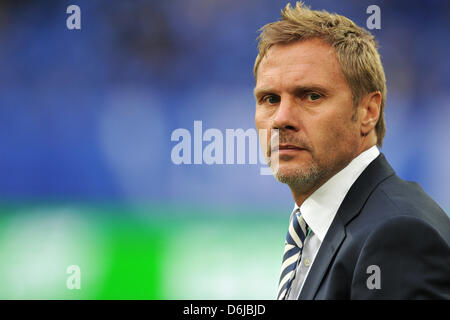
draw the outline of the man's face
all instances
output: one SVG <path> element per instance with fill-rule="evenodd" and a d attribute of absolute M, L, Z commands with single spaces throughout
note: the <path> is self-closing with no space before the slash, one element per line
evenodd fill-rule
<path fill-rule="evenodd" d="M 359 152 L 361 140 L 359 123 L 352 100 L 352 92 L 343 75 L 333 47 L 317 39 L 276 45 L 270 48 L 258 67 L 255 91 L 256 105 L 255 122 L 258 130 L 264 129 L 268 130 L 268 163 L 274 163 L 274 157 L 278 157 L 278 171 L 274 174 L 278 180 L 293 187 L 307 190 L 324 182 L 348 164 Z M 279 134 L 279 149 L 270 144 L 270 140 L 274 140 L 276 134 Z"/>

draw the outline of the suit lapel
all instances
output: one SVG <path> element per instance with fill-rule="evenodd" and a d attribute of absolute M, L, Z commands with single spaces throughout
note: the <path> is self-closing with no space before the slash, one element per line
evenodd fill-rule
<path fill-rule="evenodd" d="M 395 173 L 386 160 L 383 154 L 380 154 L 375 160 L 371 162 L 352 186 L 343 201 L 322 243 L 309 273 L 306 279 L 301 292 L 299 298 L 308 300 L 314 299 L 330 265 L 339 248 L 346 236 L 345 226 L 355 217 L 358 215 L 371 193 L 379 183 Z"/>
<path fill-rule="evenodd" d="M 345 229 L 339 218 L 338 220 L 336 216 L 323 242 L 320 247 L 310 271 L 306 279 L 300 294 L 299 299 L 306 300 L 310 300 L 314 299 L 316 293 L 334 256 L 345 237 Z"/>

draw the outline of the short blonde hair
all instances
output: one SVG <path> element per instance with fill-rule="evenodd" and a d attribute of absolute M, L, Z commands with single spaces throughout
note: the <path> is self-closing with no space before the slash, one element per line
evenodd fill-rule
<path fill-rule="evenodd" d="M 358 26 L 351 20 L 343 16 L 322 11 L 311 10 L 301 2 L 297 2 L 294 9 L 289 3 L 281 12 L 282 16 L 281 20 L 267 24 L 260 29 L 261 33 L 258 37 L 258 54 L 254 67 L 254 75 L 256 80 L 258 67 L 261 61 L 271 47 L 276 44 L 282 44 L 315 38 L 319 38 L 334 48 L 344 76 L 352 92 L 353 104 L 357 107 L 364 95 L 372 92 L 380 91 L 382 98 L 379 118 L 375 128 L 377 135 L 377 145 L 381 147 L 385 132 L 384 110 L 386 97 L 386 80 L 380 56 L 377 50 L 378 46 L 370 32 Z"/>

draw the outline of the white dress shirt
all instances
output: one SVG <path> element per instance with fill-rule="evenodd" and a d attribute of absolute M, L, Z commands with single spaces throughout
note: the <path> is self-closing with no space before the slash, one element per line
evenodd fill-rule
<path fill-rule="evenodd" d="M 332 177 L 304 201 L 300 208 L 296 203 L 291 216 L 299 209 L 310 230 L 304 242 L 301 259 L 297 265 L 295 275 L 289 291 L 285 298 L 289 300 L 296 300 L 299 296 L 306 278 L 313 263 L 316 255 L 335 216 L 339 208 L 350 188 L 360 175 L 366 168 L 380 153 L 377 147 L 373 146 L 351 161 L 347 166 Z"/>

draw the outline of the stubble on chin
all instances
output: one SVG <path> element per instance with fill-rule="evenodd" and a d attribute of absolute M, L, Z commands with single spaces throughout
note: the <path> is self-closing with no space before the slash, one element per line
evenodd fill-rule
<path fill-rule="evenodd" d="M 276 170 L 272 168 L 274 177 L 280 182 L 288 185 L 291 189 L 304 190 L 311 189 L 321 181 L 327 174 L 327 170 L 318 165 L 317 163 L 313 162 L 306 168 L 297 167 L 295 168 L 283 168 Z"/>

